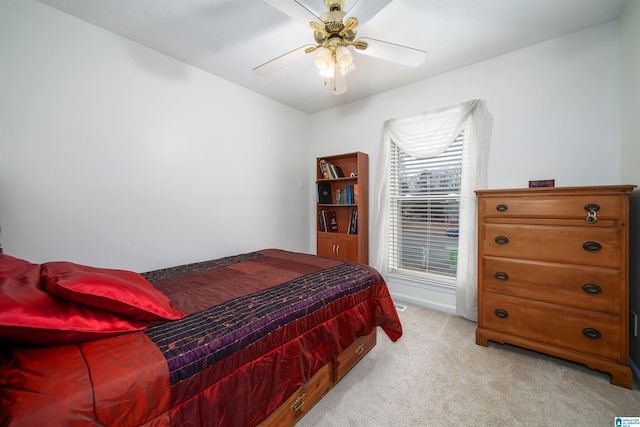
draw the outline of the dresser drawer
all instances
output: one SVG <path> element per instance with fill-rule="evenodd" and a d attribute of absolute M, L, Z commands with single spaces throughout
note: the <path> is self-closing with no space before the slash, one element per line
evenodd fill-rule
<path fill-rule="evenodd" d="M 334 362 L 334 382 L 337 383 L 339 381 L 376 345 L 376 327 L 370 334 L 366 336 L 356 338 L 353 344 L 340 354 L 336 358 Z"/>
<path fill-rule="evenodd" d="M 544 218 L 573 218 L 586 219 L 589 210 L 584 207 L 593 209 L 597 206 L 595 213 L 598 219 L 619 219 L 622 214 L 622 198 L 618 196 L 584 195 L 574 196 L 560 195 L 556 196 L 542 195 L 527 195 L 523 197 L 504 195 L 488 197 L 479 200 L 478 208 L 480 217 L 502 217 L 506 218 L 513 217 Z"/>
<path fill-rule="evenodd" d="M 626 363 L 627 354 L 623 350 L 623 341 L 627 338 L 622 336 L 621 317 L 617 316 L 520 299 L 486 292 L 483 296 L 482 308 L 479 313 L 479 326 L 485 328 L 562 348 L 569 348 L 575 351 L 602 358 L 613 360 L 619 363 Z"/>
<path fill-rule="evenodd" d="M 483 287 L 484 291 L 545 302 L 553 303 L 614 314 L 620 314 L 622 308 L 621 303 L 624 296 L 620 269 L 609 269 L 583 266 L 576 268 L 568 265 L 501 258 L 483 257 L 481 266 Z"/>
<path fill-rule="evenodd" d="M 622 249 L 622 231 L 616 227 L 584 228 L 586 227 L 501 224 L 485 224 L 481 233 L 481 249 L 484 255 L 503 257 L 576 264 L 614 268 L 619 268 L 621 263 Z"/>

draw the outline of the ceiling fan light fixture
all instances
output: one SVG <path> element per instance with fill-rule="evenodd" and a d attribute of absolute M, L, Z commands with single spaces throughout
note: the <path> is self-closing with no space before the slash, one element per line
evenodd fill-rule
<path fill-rule="evenodd" d="M 350 68 L 353 64 L 353 56 L 349 50 L 343 45 L 341 45 L 336 48 L 336 61 L 339 66 L 343 71 L 350 70 Z"/>
<path fill-rule="evenodd" d="M 314 59 L 314 64 L 320 72 L 321 74 L 328 71 L 330 67 L 332 67 L 334 61 L 333 56 L 331 50 L 325 47 L 321 47 L 319 52 Z"/>
<path fill-rule="evenodd" d="M 348 68 L 341 68 L 341 73 L 346 76 L 348 74 L 355 70 L 356 68 L 355 64 L 351 63 Z"/>
<path fill-rule="evenodd" d="M 324 84 L 330 86 L 332 94 L 337 95 L 344 94 L 347 90 L 346 75 L 356 68 L 353 62 L 353 55 L 345 45 L 338 45 L 334 47 L 319 47 L 320 52 L 314 59 L 314 63 L 318 70 L 320 75 L 324 78 Z"/>
<path fill-rule="evenodd" d="M 332 61 L 327 68 L 319 72 L 320 75 L 326 78 L 327 77 L 333 78 L 336 70 L 335 65 Z"/>
<path fill-rule="evenodd" d="M 342 70 L 336 71 L 332 79 L 330 79 L 331 86 L 330 87 L 332 95 L 339 95 L 343 94 L 347 92 L 347 81 L 346 74 Z"/>

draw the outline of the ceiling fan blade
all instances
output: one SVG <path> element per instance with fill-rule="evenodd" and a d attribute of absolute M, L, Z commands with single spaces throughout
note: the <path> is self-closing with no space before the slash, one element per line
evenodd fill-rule
<path fill-rule="evenodd" d="M 355 4 L 347 11 L 347 14 L 344 19 L 346 23 L 347 18 L 353 17 L 357 18 L 361 26 L 367 22 L 388 5 L 393 0 L 357 0 Z"/>
<path fill-rule="evenodd" d="M 307 27 L 311 21 L 321 21 L 320 18 L 307 8 L 301 3 L 295 0 L 264 0 L 269 4 Z"/>
<path fill-rule="evenodd" d="M 298 60 L 317 49 L 317 46 L 311 45 L 305 45 L 280 56 L 254 68 L 253 72 L 258 75 L 266 75 Z"/>
<path fill-rule="evenodd" d="M 375 39 L 367 38 L 362 38 L 357 41 L 364 41 L 369 45 L 365 50 L 355 49 L 356 52 L 389 61 L 398 63 L 404 65 L 415 67 L 422 64 L 426 60 L 427 54 L 425 51 Z"/>

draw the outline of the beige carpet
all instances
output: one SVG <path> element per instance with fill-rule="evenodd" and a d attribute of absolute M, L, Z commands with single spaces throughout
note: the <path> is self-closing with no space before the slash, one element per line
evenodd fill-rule
<path fill-rule="evenodd" d="M 640 393 L 636 382 L 633 391 L 609 384 L 610 375 L 589 369 L 581 365 L 515 347 L 491 342 L 488 348 L 475 345 L 475 323 L 456 316 L 411 305 L 399 313 L 405 334 L 393 344 L 383 332 L 378 331 L 378 344 L 329 394 L 298 423 L 298 427 L 365 426 L 613 426 L 616 416 L 640 417 Z"/>

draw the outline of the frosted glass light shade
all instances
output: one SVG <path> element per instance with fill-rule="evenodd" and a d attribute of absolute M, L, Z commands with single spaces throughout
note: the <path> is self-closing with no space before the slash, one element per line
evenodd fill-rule
<path fill-rule="evenodd" d="M 353 63 L 353 56 L 345 46 L 340 45 L 336 49 L 336 60 L 341 69 L 345 70 L 349 68 Z"/>
<path fill-rule="evenodd" d="M 332 53 L 330 49 L 324 47 L 320 48 L 320 52 L 316 56 L 314 59 L 314 63 L 315 65 L 321 73 L 328 70 L 333 63 Z"/>

